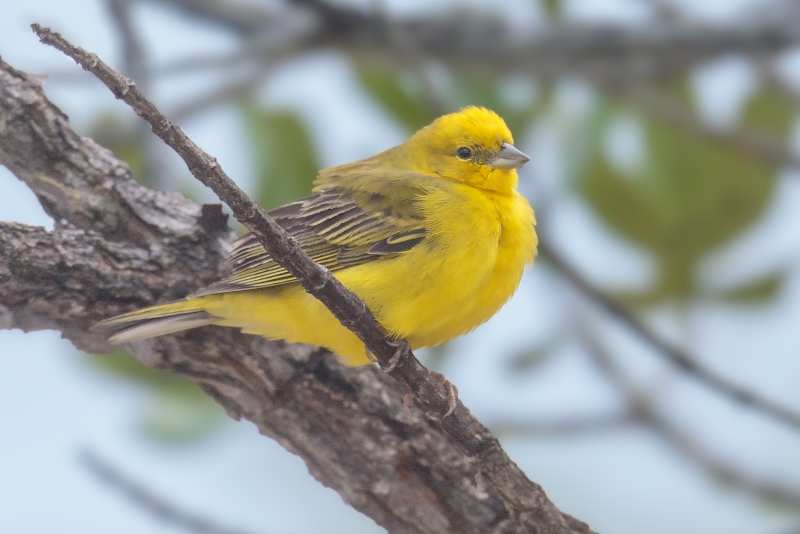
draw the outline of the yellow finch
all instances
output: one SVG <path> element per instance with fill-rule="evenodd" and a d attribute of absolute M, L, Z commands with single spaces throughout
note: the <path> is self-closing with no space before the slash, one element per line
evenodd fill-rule
<path fill-rule="evenodd" d="M 400 145 L 372 157 L 320 171 L 312 195 L 274 210 L 270 214 L 317 262 L 329 268 L 342 283 L 362 299 L 391 337 L 407 339 L 412 348 L 435 346 L 471 330 L 492 317 L 517 289 L 525 266 L 533 263 L 537 247 L 534 214 L 527 200 L 517 192 L 517 169 L 530 159 L 514 147 L 511 133 L 500 116 L 485 108 L 471 107 L 441 117 Z M 211 324 L 241 328 L 243 332 L 326 347 L 353 365 L 369 364 L 362 342 L 336 319 L 318 300 L 306 293 L 293 276 L 276 264 L 254 237 L 248 234 L 238 240 L 231 257 L 232 275 L 177 302 L 154 306 L 103 321 L 100 326 L 113 334 L 108 341 L 118 344 Z"/>

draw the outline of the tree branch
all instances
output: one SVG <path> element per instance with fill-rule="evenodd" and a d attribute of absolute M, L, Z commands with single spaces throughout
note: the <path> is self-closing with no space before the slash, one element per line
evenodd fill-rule
<path fill-rule="evenodd" d="M 540 421 L 520 419 L 500 419 L 491 421 L 489 425 L 493 432 L 498 435 L 510 434 L 516 436 L 526 436 L 555 438 L 571 438 L 603 433 L 619 430 L 628 427 L 635 422 L 634 414 L 628 411 L 617 414 L 582 416 L 575 416 L 568 418 Z"/>
<path fill-rule="evenodd" d="M 774 10 L 761 10 L 726 26 L 673 21 L 637 27 L 603 25 L 557 24 L 536 27 L 523 33 L 509 26 L 489 13 L 472 13 L 454 12 L 443 16 L 400 20 L 396 23 L 424 58 L 461 71 L 500 74 L 532 74 L 543 79 L 578 73 L 593 79 L 612 82 L 623 80 L 631 81 L 667 77 L 684 71 L 691 66 L 724 53 L 767 54 L 784 50 L 800 40 L 800 31 L 795 23 L 798 12 L 797 7 L 790 4 Z M 232 30 L 249 39 L 261 32 L 268 33 L 285 22 L 298 27 L 299 41 L 305 51 L 334 46 L 351 56 L 372 56 L 386 62 L 397 62 L 396 44 L 384 29 L 380 13 L 367 12 L 337 3 L 318 0 L 295 0 L 290 3 L 294 8 L 253 7 L 228 0 L 158 0 L 160 4 L 170 5 Z M 260 10 L 258 17 L 265 22 L 258 28 L 240 23 L 243 18 L 255 19 L 252 9 Z"/>
<path fill-rule="evenodd" d="M 136 81 L 138 85 L 146 91 L 151 85 L 152 73 L 147 56 L 145 47 L 134 23 L 131 0 L 105 0 L 111 16 L 116 28 L 123 54 L 123 63 L 122 72 Z M 163 160 L 163 145 L 150 132 L 146 124 L 136 123 L 135 138 L 142 153 L 140 161 L 139 177 L 140 181 L 157 190 L 171 190 L 170 171 Z"/>
<path fill-rule="evenodd" d="M 260 64 L 245 75 L 222 84 L 218 87 L 193 99 L 183 102 L 171 110 L 168 114 L 175 123 L 180 122 L 197 113 L 211 109 L 216 105 L 225 103 L 229 101 L 242 98 L 253 92 L 268 75 L 270 70 L 267 64 Z"/>
<path fill-rule="evenodd" d="M 707 125 L 701 120 L 686 106 L 668 96 L 642 87 L 628 88 L 606 86 L 605 89 L 624 102 L 665 123 L 681 129 L 693 135 L 706 138 L 728 146 L 740 152 L 745 153 L 770 165 L 781 167 L 800 168 L 800 159 L 783 141 L 760 132 L 747 130 L 740 128 L 719 128 Z"/>
<path fill-rule="evenodd" d="M 595 363 L 622 392 L 631 407 L 635 420 L 644 424 L 659 434 L 680 453 L 719 480 L 725 483 L 737 486 L 763 499 L 789 504 L 793 506 L 800 506 L 800 488 L 778 483 L 752 474 L 734 464 L 728 464 L 703 448 L 685 431 L 658 410 L 650 395 L 644 395 L 626 375 L 624 371 L 604 347 L 591 327 L 587 325 L 582 328 L 581 337 Z"/>
<path fill-rule="evenodd" d="M 443 422 L 426 415 L 417 402 L 409 410 L 402 401 L 409 388 L 372 367 L 348 368 L 328 352 L 301 345 L 287 345 L 216 326 L 133 344 L 132 353 L 146 365 L 183 376 L 200 385 L 235 418 L 245 418 L 305 460 L 313 477 L 340 493 L 345 501 L 394 533 L 589 533 L 587 525 L 557 510 L 538 485 L 528 480 L 484 427 L 462 407 Z M 59 221 L 54 231 L 4 223 L 0 267 L 3 327 L 59 328 L 80 347 L 90 350 L 110 349 L 101 337 L 82 328 L 100 318 L 188 292 L 223 273 L 223 250 L 231 237 L 217 209 L 197 206 L 175 194 L 148 191 L 131 180 L 128 169 L 91 140 L 79 138 L 70 128 L 63 114 L 48 101 L 36 81 L 0 62 L 0 162 L 31 186 Z"/>
<path fill-rule="evenodd" d="M 800 415 L 783 406 L 746 389 L 701 363 L 700 358 L 676 347 L 656 334 L 631 312 L 618 302 L 610 298 L 594 287 L 560 257 L 544 240 L 540 239 L 539 247 L 540 255 L 552 263 L 563 276 L 588 298 L 624 324 L 673 365 L 719 393 L 743 405 L 756 410 L 796 429 L 800 429 Z"/>
<path fill-rule="evenodd" d="M 202 278 L 209 281 L 222 273 L 221 251 L 215 251 L 199 224 L 191 234 L 166 236 L 158 247 L 138 247 L 128 242 L 108 241 L 96 232 L 59 227 L 50 233 L 42 228 L 3 222 L 0 226 L 0 325 L 4 328 L 19 328 L 25 331 L 58 329 L 80 349 L 97 352 L 109 352 L 110 348 L 106 342 L 88 331 L 89 326 L 100 319 L 156 300 L 181 298 L 186 292 L 195 289 Z"/>
<path fill-rule="evenodd" d="M 155 494 L 90 451 L 81 451 L 79 458 L 81 463 L 88 471 L 102 482 L 123 494 L 131 502 L 165 523 L 181 528 L 185 531 L 200 534 L 246 534 L 240 530 L 235 530 L 215 524 L 204 518 L 194 514 L 183 511 L 162 497 Z"/>

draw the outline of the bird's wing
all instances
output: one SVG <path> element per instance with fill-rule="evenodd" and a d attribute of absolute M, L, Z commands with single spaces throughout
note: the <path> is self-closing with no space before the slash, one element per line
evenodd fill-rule
<path fill-rule="evenodd" d="M 377 260 L 384 257 L 405 252 L 422 242 L 426 235 L 423 216 L 418 206 L 419 195 L 428 189 L 418 183 L 428 180 L 419 180 L 415 183 L 398 183 L 393 179 L 392 187 L 385 193 L 380 192 L 380 187 L 349 189 L 334 186 L 319 190 L 310 196 L 276 209 L 269 213 L 298 243 L 315 261 L 333 271 Z M 248 233 L 236 241 L 229 260 L 234 270 L 229 277 L 202 289 L 192 296 L 197 296 L 270 287 L 297 281 L 292 275 L 273 260 L 253 234 Z"/>

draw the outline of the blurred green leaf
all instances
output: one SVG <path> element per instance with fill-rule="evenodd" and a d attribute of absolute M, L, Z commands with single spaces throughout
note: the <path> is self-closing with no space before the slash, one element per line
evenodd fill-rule
<path fill-rule="evenodd" d="M 648 294 L 628 297 L 634 302 L 649 303 L 665 298 L 686 299 L 696 291 L 694 273 L 698 262 L 703 255 L 727 242 L 757 220 L 763 213 L 774 190 L 777 173 L 773 167 L 740 151 L 706 138 L 689 135 L 685 131 L 646 116 L 638 115 L 643 127 L 647 155 L 645 164 L 631 175 L 615 168 L 603 152 L 603 138 L 595 139 L 593 158 L 578 186 L 601 220 L 617 233 L 647 250 L 655 257 L 660 268 L 660 278 L 656 287 Z M 743 111 L 743 123 L 752 126 L 757 124 L 782 140 L 786 140 L 794 112 L 792 103 L 764 90 L 753 96 Z M 620 107 L 604 101 L 605 115 L 609 119 L 621 111 Z M 684 100 L 685 89 L 675 91 Z"/>
<path fill-rule="evenodd" d="M 107 373 L 153 387 L 168 387 L 173 384 L 186 382 L 186 380 L 167 373 L 150 368 L 143 365 L 131 355 L 122 349 L 117 349 L 111 354 L 87 354 L 91 364 Z"/>
<path fill-rule="evenodd" d="M 528 372 L 546 361 L 560 347 L 569 339 L 565 332 L 558 332 L 544 341 L 514 354 L 509 360 L 507 370 L 514 375 Z"/>
<path fill-rule="evenodd" d="M 570 183 L 579 183 L 591 170 L 597 158 L 598 143 L 602 138 L 612 113 L 611 107 L 607 105 L 598 105 L 585 117 L 571 121 L 564 130 L 564 141 L 566 148 L 566 153 L 563 158 L 565 174 Z"/>
<path fill-rule="evenodd" d="M 146 367 L 125 351 L 118 349 L 111 355 L 88 354 L 89 361 L 97 368 L 123 379 L 138 383 L 150 389 L 153 395 L 152 403 L 143 417 L 142 427 L 150 436 L 160 440 L 174 442 L 185 442 L 203 437 L 218 427 L 224 419 L 224 411 L 196 385 L 181 377 Z"/>
<path fill-rule="evenodd" d="M 266 209 L 272 209 L 308 195 L 319 168 L 311 137 L 305 125 L 298 115 L 290 111 L 265 109 L 249 100 L 243 104 L 242 109 L 246 122 L 247 132 L 256 169 L 257 189 L 254 198 Z"/>
<path fill-rule="evenodd" d="M 762 132 L 780 140 L 786 140 L 796 117 L 794 102 L 787 100 L 786 96 L 770 89 L 762 89 L 754 94 L 749 100 L 742 111 L 740 126 L 744 128 Z"/>
<path fill-rule="evenodd" d="M 558 20 L 561 15 L 562 9 L 560 0 L 541 0 L 541 4 L 545 12 L 551 20 Z"/>
<path fill-rule="evenodd" d="M 786 278 L 784 273 L 776 273 L 765 278 L 746 284 L 726 293 L 719 294 L 714 296 L 726 302 L 736 304 L 760 304 L 771 300 L 778 294 L 783 287 Z"/>
<path fill-rule="evenodd" d="M 436 118 L 426 102 L 423 85 L 410 73 L 401 68 L 395 68 L 374 62 L 361 62 L 356 65 L 356 74 L 358 79 L 367 92 L 391 114 L 393 118 L 414 132 L 430 123 Z"/>
<path fill-rule="evenodd" d="M 224 411 L 199 388 L 187 382 L 190 387 L 178 387 L 162 388 L 156 391 L 152 404 L 144 418 L 143 425 L 145 432 L 149 435 L 159 440 L 177 443 L 184 443 L 204 437 L 217 428 L 224 419 Z"/>

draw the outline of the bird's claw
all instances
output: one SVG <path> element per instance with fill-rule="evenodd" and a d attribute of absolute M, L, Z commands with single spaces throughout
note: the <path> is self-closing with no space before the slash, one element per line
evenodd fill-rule
<path fill-rule="evenodd" d="M 382 368 L 382 371 L 386 373 L 390 373 L 397 367 L 406 351 L 410 350 L 410 345 L 406 340 L 402 339 L 394 342 L 389 342 L 397 348 L 394 353 L 390 359 L 386 368 Z"/>
<path fill-rule="evenodd" d="M 457 406 L 458 402 L 458 390 L 456 386 L 448 380 L 440 373 L 436 372 L 432 372 L 433 377 L 442 384 L 446 391 L 448 402 L 448 408 L 442 418 L 445 418 L 451 415 Z M 403 339 L 390 343 L 397 348 L 389 361 L 387 367 L 380 369 L 386 373 L 391 373 L 399 364 L 406 351 L 411 349 L 409 344 L 406 340 Z M 404 405 L 409 408 L 414 405 L 413 395 L 409 393 L 404 398 Z M 367 358 L 373 362 L 379 362 L 366 345 L 365 352 Z"/>
<path fill-rule="evenodd" d="M 431 372 L 435 379 L 439 381 L 446 390 L 448 401 L 448 409 L 442 418 L 445 418 L 452 414 L 457 406 L 458 398 L 458 390 L 455 385 L 445 378 L 443 374 L 436 372 Z"/>

